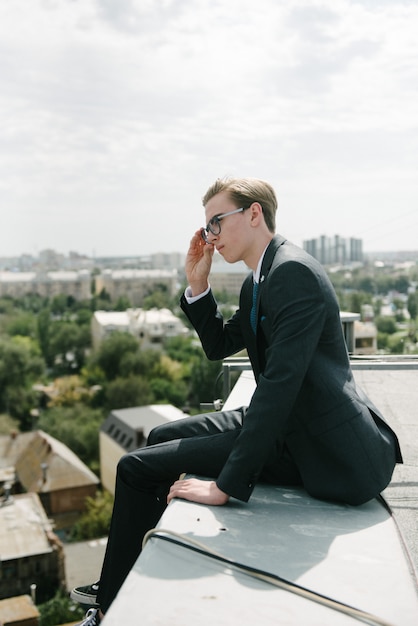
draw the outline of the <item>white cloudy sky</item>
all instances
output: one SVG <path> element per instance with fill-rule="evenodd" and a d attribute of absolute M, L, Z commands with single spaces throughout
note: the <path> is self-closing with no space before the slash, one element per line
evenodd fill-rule
<path fill-rule="evenodd" d="M 163 251 L 186 251 L 191 234 L 204 221 L 201 196 L 216 178 L 226 175 L 261 177 L 273 183 L 279 199 L 278 231 L 297 243 L 321 234 L 362 237 L 365 251 L 418 249 L 418 0 L 152 0 L 1 0 L 0 5 L 0 257 L 52 248 L 65 254 L 72 250 L 89 255 L 137 255 Z"/>

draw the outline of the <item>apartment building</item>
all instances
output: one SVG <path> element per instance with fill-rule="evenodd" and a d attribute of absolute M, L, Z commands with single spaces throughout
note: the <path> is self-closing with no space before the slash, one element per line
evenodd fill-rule
<path fill-rule="evenodd" d="M 121 312 L 115 311 L 111 312 L 103 311 L 96 311 L 92 317 L 91 328 L 93 349 L 97 350 L 104 338 L 113 332 L 117 331 L 122 332 L 127 332 L 138 338 L 143 348 L 157 347 L 162 345 L 167 338 L 179 336 L 186 336 L 189 332 L 187 328 L 178 317 L 176 317 L 169 309 L 152 309 L 146 310 L 140 309 L 130 309 Z"/>
<path fill-rule="evenodd" d="M 127 297 L 134 307 L 141 306 L 145 297 L 149 295 L 157 288 L 163 286 L 171 297 L 175 295 L 178 289 L 178 271 L 175 269 L 168 270 L 150 269 L 134 269 L 116 270 L 106 269 L 99 275 L 95 277 L 95 290 L 97 295 L 104 291 L 109 295 L 112 301 L 116 301 L 119 297 Z"/>
<path fill-rule="evenodd" d="M 358 263 L 363 261 L 363 243 L 361 239 L 352 238 L 343 238 L 337 234 L 330 238 L 322 234 L 319 238 L 303 241 L 303 248 L 323 265 L 338 264 L 344 265 L 352 263 Z"/>
<path fill-rule="evenodd" d="M 59 295 L 70 296 L 77 300 L 87 300 L 91 298 L 91 273 L 87 270 L 80 270 L 78 271 L 56 271 L 26 272 L 0 271 L 0 297 L 8 296 L 14 298 L 20 298 L 29 294 L 37 294 L 43 297 L 53 297 Z"/>

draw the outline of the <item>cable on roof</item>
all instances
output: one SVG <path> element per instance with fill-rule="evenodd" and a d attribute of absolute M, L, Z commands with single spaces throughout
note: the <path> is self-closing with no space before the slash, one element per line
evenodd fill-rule
<path fill-rule="evenodd" d="M 371 626 L 394 626 L 393 624 L 379 617 L 304 587 L 293 582 L 285 579 L 275 574 L 238 562 L 215 551 L 206 545 L 185 535 L 176 532 L 171 530 L 160 528 L 153 528 L 146 533 L 143 540 L 142 549 L 151 538 L 159 539 L 182 547 L 229 565 L 239 570 L 252 577 L 304 598 L 322 605 L 326 607 L 340 612 Z"/>

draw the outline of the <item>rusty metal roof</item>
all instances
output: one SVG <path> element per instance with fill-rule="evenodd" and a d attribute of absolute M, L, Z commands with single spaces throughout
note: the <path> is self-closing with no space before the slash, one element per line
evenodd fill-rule
<path fill-rule="evenodd" d="M 97 477 L 66 445 L 42 431 L 35 431 L 32 438 L 22 450 L 16 460 L 15 467 L 20 481 L 26 491 L 49 492 L 99 483 Z"/>

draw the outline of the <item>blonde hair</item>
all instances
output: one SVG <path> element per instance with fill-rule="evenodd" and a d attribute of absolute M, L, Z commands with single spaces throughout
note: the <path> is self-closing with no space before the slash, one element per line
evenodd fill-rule
<path fill-rule="evenodd" d="M 263 180 L 252 178 L 225 178 L 218 179 L 209 187 L 202 200 L 204 207 L 210 199 L 219 193 L 226 192 L 234 203 L 239 207 L 247 208 L 254 202 L 258 202 L 262 207 L 265 222 L 270 232 L 275 233 L 276 223 L 277 200 L 275 192 L 271 185 Z"/>

